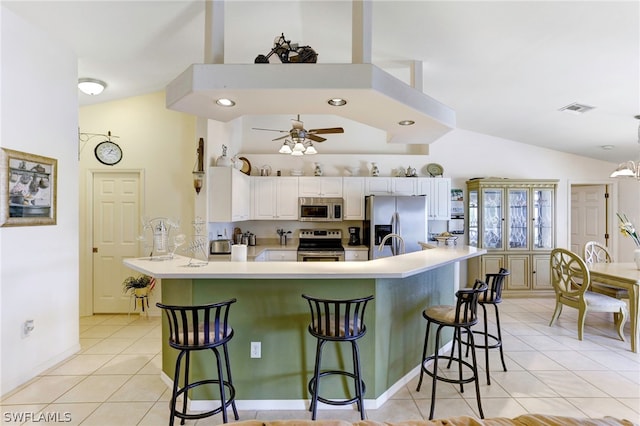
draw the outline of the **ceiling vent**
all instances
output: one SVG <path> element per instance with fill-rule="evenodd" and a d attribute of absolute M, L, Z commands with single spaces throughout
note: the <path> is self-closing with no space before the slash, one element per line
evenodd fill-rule
<path fill-rule="evenodd" d="M 559 111 L 564 111 L 569 112 L 575 114 L 582 114 L 594 109 L 595 107 L 575 102 L 571 104 L 570 104 L 559 109 Z"/>

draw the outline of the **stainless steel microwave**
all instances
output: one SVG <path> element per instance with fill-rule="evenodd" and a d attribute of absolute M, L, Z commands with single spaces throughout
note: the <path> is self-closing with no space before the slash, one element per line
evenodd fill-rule
<path fill-rule="evenodd" d="M 341 198 L 313 197 L 299 197 L 299 221 L 312 222 L 328 222 L 343 221 L 343 199 Z"/>

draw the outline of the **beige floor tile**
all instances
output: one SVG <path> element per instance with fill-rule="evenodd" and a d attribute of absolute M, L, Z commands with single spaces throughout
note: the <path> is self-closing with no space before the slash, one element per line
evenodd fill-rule
<path fill-rule="evenodd" d="M 477 404 L 473 400 L 473 409 L 469 404 L 469 402 L 463 399 L 440 399 L 436 398 L 434 413 L 434 419 L 456 416 L 466 416 L 477 417 L 479 416 Z M 428 419 L 430 411 L 430 400 L 415 400 L 418 408 L 424 419 Z"/>
<path fill-rule="evenodd" d="M 95 375 L 121 374 L 132 375 L 138 373 L 149 363 L 153 356 L 150 354 L 123 354 L 115 356 L 108 362 L 94 372 Z M 159 369 L 154 372 L 159 375 Z"/>
<path fill-rule="evenodd" d="M 567 350 L 561 351 L 544 351 L 545 355 L 565 368 L 569 370 L 575 370 L 579 371 L 584 370 L 604 370 L 608 369 L 606 366 L 586 356 L 582 351 L 578 351 L 571 349 Z"/>
<path fill-rule="evenodd" d="M 154 338 L 140 338 L 131 345 L 122 351 L 122 354 L 156 354 L 161 351 L 162 343 L 160 339 Z"/>
<path fill-rule="evenodd" d="M 103 339 L 100 343 L 96 344 L 89 348 L 83 351 L 84 354 L 118 354 L 135 342 L 135 339 L 128 339 L 109 337 L 110 338 Z"/>
<path fill-rule="evenodd" d="M 104 338 L 108 337 L 112 335 L 123 327 L 122 325 L 96 325 L 91 327 L 80 333 L 80 338 Z"/>
<path fill-rule="evenodd" d="M 44 376 L 38 378 L 8 397 L 3 399 L 2 405 L 17 404 L 50 403 L 58 398 L 66 392 L 75 386 L 85 378 L 82 376 Z"/>
<path fill-rule="evenodd" d="M 109 397 L 127 381 L 130 376 L 124 375 L 112 375 L 108 376 L 89 376 L 54 401 L 57 403 L 69 403 L 92 402 L 102 402 L 107 401 Z"/>
<path fill-rule="evenodd" d="M 533 414 L 535 413 L 559 416 L 580 417 L 587 417 L 585 412 L 581 410 L 563 398 L 551 397 L 553 398 L 530 398 L 517 398 L 517 402 L 525 408 L 528 412 Z"/>
<path fill-rule="evenodd" d="M 109 425 L 120 426 L 137 425 L 142 418 L 147 415 L 154 403 L 149 402 L 106 402 L 99 406 L 82 424 L 84 426 L 102 426 Z"/>
<path fill-rule="evenodd" d="M 93 346 L 103 341 L 103 339 L 101 338 L 80 338 L 80 343 L 81 349 L 80 353 L 82 353 Z M 82 329 L 81 332 L 82 334 Z"/>
<path fill-rule="evenodd" d="M 165 425 L 169 424 L 169 407 L 167 402 L 163 401 L 161 402 L 154 403 L 150 410 L 143 417 L 138 424 L 138 426 L 152 426 Z M 196 424 L 193 421 L 192 424 Z M 180 422 L 175 422 L 178 424 Z"/>
<path fill-rule="evenodd" d="M 620 398 L 616 401 L 622 402 L 621 403 L 630 408 L 637 414 L 640 415 L 640 398 Z"/>
<path fill-rule="evenodd" d="M 44 409 L 47 404 L 26 404 L 22 405 L 2 405 L 0 409 L 2 416 L 1 425 L 9 425 L 14 424 L 19 425 L 31 420 L 34 413 L 38 413 Z"/>
<path fill-rule="evenodd" d="M 559 397 L 559 395 L 548 386 L 538 379 L 531 373 L 527 371 L 514 371 L 499 377 L 496 376 L 492 382 L 492 386 L 494 381 L 501 386 L 511 397 L 518 398 L 532 398 Z"/>
<path fill-rule="evenodd" d="M 54 369 L 48 372 L 47 375 L 89 375 L 108 362 L 115 356 L 113 355 L 102 355 L 80 354 L 61 364 Z"/>
<path fill-rule="evenodd" d="M 589 417 L 594 418 L 598 418 L 607 416 L 611 416 L 620 419 L 626 419 L 640 425 L 640 413 L 634 410 L 620 401 L 609 398 L 567 398 L 569 402 L 578 407 Z"/>
<path fill-rule="evenodd" d="M 155 327 L 154 325 L 144 326 L 133 325 L 131 326 L 124 327 L 117 331 L 113 333 L 111 337 L 116 338 L 130 338 L 139 339 L 150 338 L 149 333 L 152 333 Z"/>
<path fill-rule="evenodd" d="M 531 372 L 541 381 L 560 395 L 566 398 L 574 397 L 597 398 L 608 397 L 606 393 L 589 383 L 580 378 L 572 372 L 568 371 L 536 371 Z"/>
<path fill-rule="evenodd" d="M 111 402 L 138 401 L 147 401 L 156 402 L 164 392 L 166 389 L 166 385 L 162 381 L 158 375 L 134 375 L 122 386 L 109 397 L 108 401 Z"/>
<path fill-rule="evenodd" d="M 526 409 L 519 404 L 515 398 L 485 398 L 483 395 L 482 404 L 485 418 L 494 417 L 500 417 L 513 418 L 527 413 Z M 474 401 L 468 401 L 469 404 L 476 402 Z"/>
<path fill-rule="evenodd" d="M 610 351 L 583 351 L 582 354 L 587 357 L 595 361 L 608 367 L 609 369 L 617 371 L 636 371 L 640 372 L 640 360 L 633 360 Z"/>
<path fill-rule="evenodd" d="M 112 315 L 103 315 L 97 314 L 99 315 L 86 316 L 82 316 L 79 321 L 80 325 L 95 325 L 100 324 L 109 319 L 113 317 Z"/>
<path fill-rule="evenodd" d="M 149 362 L 137 373 L 139 374 L 160 374 L 162 367 L 162 356 L 159 354 L 153 356 Z M 132 356 L 150 356 L 150 354 L 132 354 Z"/>
<path fill-rule="evenodd" d="M 584 380 L 590 383 L 594 386 L 602 390 L 614 398 L 640 398 L 640 387 L 635 383 L 625 378 L 624 376 L 613 371 L 586 371 L 581 374 L 581 376 Z"/>
<path fill-rule="evenodd" d="M 542 352 L 532 351 L 530 352 L 514 352 L 510 353 L 510 358 L 526 370 L 534 371 L 539 370 L 566 370 L 563 366 L 547 356 Z"/>
<path fill-rule="evenodd" d="M 375 421 L 386 422 L 395 422 L 411 420 L 422 420 L 422 416 L 415 402 L 412 399 L 406 400 L 397 399 L 399 400 L 389 400 L 382 407 L 375 410 L 366 410 L 367 419 Z"/>

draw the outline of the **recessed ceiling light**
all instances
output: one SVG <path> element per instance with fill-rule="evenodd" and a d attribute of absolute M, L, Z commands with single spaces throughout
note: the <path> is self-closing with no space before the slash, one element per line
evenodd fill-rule
<path fill-rule="evenodd" d="M 347 104 L 347 102 L 345 99 L 339 98 L 333 98 L 327 101 L 329 105 L 336 106 L 343 106 Z"/>
<path fill-rule="evenodd" d="M 78 86 L 79 90 L 88 95 L 97 95 L 101 93 L 107 86 L 105 82 L 97 79 L 87 78 L 80 78 L 78 81 Z"/>
<path fill-rule="evenodd" d="M 221 98 L 216 100 L 216 104 L 217 104 L 224 107 L 230 107 L 235 106 L 235 102 L 230 99 L 226 98 Z"/>
<path fill-rule="evenodd" d="M 403 126 L 409 126 L 415 124 L 415 121 L 411 120 L 403 120 L 397 123 L 400 125 Z"/>
<path fill-rule="evenodd" d="M 570 104 L 559 109 L 559 111 L 564 111 L 576 114 L 582 114 L 591 110 L 595 108 L 594 106 L 590 106 L 585 104 L 582 104 L 575 102 L 571 104 Z"/>

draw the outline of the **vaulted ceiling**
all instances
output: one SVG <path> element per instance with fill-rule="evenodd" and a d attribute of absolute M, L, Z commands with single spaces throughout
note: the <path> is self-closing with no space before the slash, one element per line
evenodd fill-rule
<path fill-rule="evenodd" d="M 633 116 L 640 113 L 640 2 L 636 1 L 398 1 L 373 0 L 372 63 L 408 83 L 411 61 L 423 62 L 423 92 L 456 111 L 458 128 L 614 162 L 639 158 L 638 121 Z M 162 90 L 192 63 L 204 63 L 205 6 L 203 1 L 3 1 L 2 5 L 66 44 L 77 53 L 79 77 L 104 79 L 109 86 L 101 96 L 91 97 L 78 93 L 81 106 Z M 284 32 L 287 39 L 318 51 L 318 63 L 351 63 L 351 1 L 261 1 L 225 0 L 225 64 L 251 64 L 257 55 L 269 53 L 275 37 Z M 583 114 L 558 111 L 573 102 L 596 107 Z M 299 112 L 291 110 L 288 119 Z"/>

